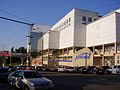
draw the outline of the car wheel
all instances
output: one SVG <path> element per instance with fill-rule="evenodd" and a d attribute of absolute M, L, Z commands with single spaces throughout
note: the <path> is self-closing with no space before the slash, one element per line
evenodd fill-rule
<path fill-rule="evenodd" d="M 29 90 L 29 88 L 26 84 L 24 87 L 24 90 Z"/>
<path fill-rule="evenodd" d="M 12 81 L 10 81 L 9 83 L 13 88 L 14 86 L 14 85 Z"/>

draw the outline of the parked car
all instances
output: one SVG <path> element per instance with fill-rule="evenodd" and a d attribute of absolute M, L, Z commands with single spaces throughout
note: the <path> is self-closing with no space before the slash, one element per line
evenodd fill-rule
<path fill-rule="evenodd" d="M 66 70 L 66 72 L 72 72 L 70 73 L 76 72 L 76 69 L 73 67 L 67 67 Z"/>
<path fill-rule="evenodd" d="M 108 74 L 118 74 L 118 73 L 120 70 L 120 65 L 113 65 L 113 66 L 105 70 L 105 73 Z"/>
<path fill-rule="evenodd" d="M 95 66 L 88 66 L 87 69 L 87 73 L 89 74 L 93 74 L 94 72 L 94 70 Z"/>
<path fill-rule="evenodd" d="M 46 71 L 46 68 L 42 66 L 37 66 L 36 69 L 38 71 Z"/>
<path fill-rule="evenodd" d="M 58 68 L 58 72 L 67 72 L 67 68 L 64 66 L 59 66 Z"/>
<path fill-rule="evenodd" d="M 36 90 L 36 89 L 38 90 L 41 89 L 39 90 L 43 89 L 41 90 L 46 89 L 53 88 L 54 86 L 53 82 L 50 80 L 42 76 L 38 71 L 32 70 L 18 70 L 14 72 L 8 76 L 8 83 L 12 86 L 19 88 L 21 90 L 21 89 L 24 90 Z"/>
<path fill-rule="evenodd" d="M 104 69 L 101 67 L 95 67 L 94 70 L 94 74 L 104 74 Z"/>
<path fill-rule="evenodd" d="M 46 70 L 49 71 L 53 72 L 57 72 L 58 71 L 58 67 L 56 66 L 48 66 Z"/>
<path fill-rule="evenodd" d="M 87 68 L 85 66 L 81 66 L 80 68 L 79 66 L 78 72 L 84 74 L 88 73 Z"/>
<path fill-rule="evenodd" d="M 9 68 L 5 68 L 3 67 L 1 68 L 0 69 L 0 81 L 7 81 L 8 76 L 11 72 L 7 69 Z"/>

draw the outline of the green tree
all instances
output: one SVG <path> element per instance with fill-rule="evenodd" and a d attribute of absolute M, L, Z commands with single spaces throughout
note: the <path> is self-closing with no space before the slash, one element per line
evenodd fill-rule
<path fill-rule="evenodd" d="M 16 54 L 17 53 L 27 53 L 27 49 L 25 47 L 21 47 L 17 49 L 15 49 Z"/>

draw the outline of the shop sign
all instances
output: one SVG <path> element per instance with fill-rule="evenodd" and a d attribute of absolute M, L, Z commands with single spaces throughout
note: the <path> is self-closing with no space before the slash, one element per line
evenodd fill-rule
<path fill-rule="evenodd" d="M 72 62 L 72 60 L 56 60 L 53 59 L 49 60 L 49 62 Z"/>
<path fill-rule="evenodd" d="M 91 53 L 82 53 L 80 54 L 76 56 L 75 55 L 75 60 L 80 59 L 89 59 L 91 55 Z"/>

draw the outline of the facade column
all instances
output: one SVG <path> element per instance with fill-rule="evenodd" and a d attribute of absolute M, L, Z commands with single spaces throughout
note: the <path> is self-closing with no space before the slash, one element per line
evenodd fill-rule
<path fill-rule="evenodd" d="M 104 58 L 105 48 L 103 43 L 102 48 L 102 66 L 105 66 L 105 62 Z"/>
<path fill-rule="evenodd" d="M 103 43 L 102 48 L 102 50 L 103 56 L 105 52 L 105 48 Z"/>
<path fill-rule="evenodd" d="M 102 66 L 105 66 L 105 63 L 104 56 L 102 56 Z"/>
<path fill-rule="evenodd" d="M 67 54 L 69 54 L 69 48 L 67 48 Z"/>
<path fill-rule="evenodd" d="M 114 43 L 115 45 L 114 49 L 115 47 L 115 55 L 117 52 L 117 42 Z"/>
<path fill-rule="evenodd" d="M 48 65 L 49 67 L 49 48 L 47 52 L 48 52 L 47 55 Z"/>
<path fill-rule="evenodd" d="M 73 54 L 75 51 L 75 47 L 73 45 Z"/>
<path fill-rule="evenodd" d="M 95 46 L 93 46 L 93 55 L 95 52 Z"/>

